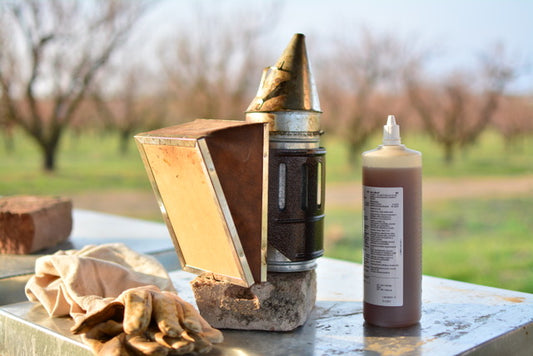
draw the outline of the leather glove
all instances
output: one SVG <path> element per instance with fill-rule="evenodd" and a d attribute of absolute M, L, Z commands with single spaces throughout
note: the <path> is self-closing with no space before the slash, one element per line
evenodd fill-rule
<path fill-rule="evenodd" d="M 179 355 L 192 352 L 203 353 L 211 351 L 212 343 L 219 343 L 223 341 L 223 336 L 220 331 L 211 327 L 200 315 L 196 309 L 173 292 L 161 291 L 154 285 L 128 289 L 115 299 L 102 308 L 76 320 L 76 324 L 72 327 L 71 331 L 76 334 L 82 334 L 83 341 L 91 347 L 97 355 L 128 355 L 132 354 L 149 355 Z"/>

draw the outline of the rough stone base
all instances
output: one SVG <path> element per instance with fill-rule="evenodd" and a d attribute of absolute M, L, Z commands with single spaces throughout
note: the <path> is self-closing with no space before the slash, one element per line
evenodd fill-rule
<path fill-rule="evenodd" d="M 204 274 L 194 279 L 191 283 L 198 308 L 201 314 L 213 327 L 221 329 L 260 330 L 277 331 L 290 331 L 304 324 L 315 304 L 316 296 L 316 271 L 312 271 L 289 273 L 268 273 L 267 282 L 256 284 L 249 288 L 238 286 L 230 283 L 217 280 L 212 274 Z"/>

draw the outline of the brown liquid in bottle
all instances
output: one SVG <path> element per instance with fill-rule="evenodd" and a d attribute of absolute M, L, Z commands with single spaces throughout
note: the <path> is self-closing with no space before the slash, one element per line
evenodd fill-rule
<path fill-rule="evenodd" d="M 403 193 L 403 306 L 380 306 L 364 302 L 364 319 L 370 324 L 387 327 L 401 327 L 415 324 L 420 320 L 421 314 L 421 186 L 421 167 L 397 168 L 385 168 L 363 167 L 363 185 L 374 187 L 403 187 Z"/>
<path fill-rule="evenodd" d="M 383 131 L 383 144 L 373 150 L 362 153 L 364 204 L 364 291 L 363 314 L 367 323 L 384 327 L 402 327 L 416 324 L 421 318 L 421 281 L 422 277 L 421 258 L 421 185 L 422 157 L 421 153 L 407 148 L 401 144 L 400 131 L 394 116 L 390 114 Z"/>

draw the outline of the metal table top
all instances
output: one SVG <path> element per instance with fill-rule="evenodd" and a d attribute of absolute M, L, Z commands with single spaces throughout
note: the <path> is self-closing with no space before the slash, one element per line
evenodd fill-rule
<path fill-rule="evenodd" d="M 209 355 L 336 355 L 340 354 L 359 355 L 396 355 L 400 354 L 417 355 L 533 355 L 533 294 L 524 293 L 476 285 L 427 276 L 423 276 L 423 312 L 420 324 L 408 328 L 388 329 L 365 325 L 362 314 L 362 265 L 321 257 L 318 262 L 317 274 L 318 292 L 315 309 L 306 324 L 290 333 L 224 330 L 225 342 L 217 345 Z M 0 310 L 0 355 L 7 355 L 90 355 L 90 351 L 82 344 L 79 337 L 71 335 L 68 330 L 73 322 L 68 318 L 49 318 L 41 307 L 28 301 L 4 306 Z M 189 283 L 195 276 L 180 270 L 169 273 L 181 296 L 190 302 L 195 303 Z M 123 226 L 123 234 L 127 237 L 129 228 Z"/>

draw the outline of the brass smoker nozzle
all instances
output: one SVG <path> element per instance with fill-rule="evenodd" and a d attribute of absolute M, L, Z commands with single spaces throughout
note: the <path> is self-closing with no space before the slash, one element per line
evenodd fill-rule
<path fill-rule="evenodd" d="M 311 71 L 306 49 L 304 34 L 295 34 L 275 65 L 264 69 L 257 94 L 245 112 L 264 112 L 287 111 L 306 111 L 321 112 L 317 91 Z"/>

